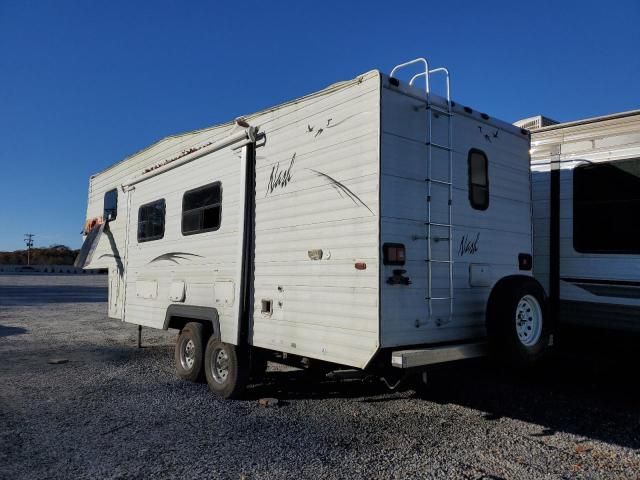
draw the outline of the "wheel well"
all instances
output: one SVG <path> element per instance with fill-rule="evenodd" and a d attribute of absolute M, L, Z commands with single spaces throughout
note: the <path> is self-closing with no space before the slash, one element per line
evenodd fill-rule
<path fill-rule="evenodd" d="M 503 290 L 510 288 L 519 283 L 530 282 L 536 283 L 544 294 L 546 299 L 546 292 L 540 283 L 532 276 L 520 275 L 511 275 L 500 279 L 493 287 L 488 299 L 486 309 L 486 315 L 485 322 L 488 323 L 492 313 L 492 311 L 496 304 L 496 299 Z"/>
<path fill-rule="evenodd" d="M 207 307 L 202 307 L 182 305 L 170 305 L 166 313 L 163 329 L 176 329 L 181 330 L 187 323 L 194 322 L 204 325 L 207 336 L 213 335 L 220 339 L 220 329 L 218 313 L 215 308 Z"/>
<path fill-rule="evenodd" d="M 494 284 L 491 293 L 489 297 L 490 302 L 493 296 L 494 298 L 496 293 L 505 288 L 511 287 L 513 285 L 517 283 L 526 282 L 534 282 L 538 284 L 542 288 L 540 284 L 535 278 L 531 276 L 521 275 L 509 275 L 511 276 L 504 277 Z"/>
<path fill-rule="evenodd" d="M 207 335 L 211 335 L 213 329 L 210 321 L 194 318 L 176 316 L 172 316 L 169 321 L 167 329 L 171 329 L 182 330 L 186 324 L 191 323 L 198 323 L 202 324 L 205 328 Z"/>

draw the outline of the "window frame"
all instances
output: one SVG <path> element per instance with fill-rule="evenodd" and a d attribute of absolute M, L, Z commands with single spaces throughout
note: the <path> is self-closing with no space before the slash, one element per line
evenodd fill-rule
<path fill-rule="evenodd" d="M 483 211 L 487 210 L 490 204 L 490 189 L 488 156 L 485 152 L 477 148 L 471 148 L 468 153 L 468 193 L 470 204 L 473 209 Z M 471 163 L 472 156 L 477 154 L 481 155 L 485 163 L 485 172 L 486 184 L 478 184 L 472 182 L 472 161 Z M 486 189 L 486 203 L 477 203 L 474 198 L 473 191 L 474 191 L 473 187 L 478 187 Z"/>
<path fill-rule="evenodd" d="M 216 231 L 220 229 L 222 224 L 223 187 L 221 181 L 216 181 L 185 191 L 182 197 L 181 220 L 181 232 L 183 236 L 187 236 L 194 235 Z M 185 233 L 184 222 L 185 214 L 207 209 L 209 208 L 219 208 L 220 210 L 219 221 L 216 227 L 187 231 Z M 198 207 L 185 210 L 185 198 L 189 195 L 215 186 L 217 185 L 220 193 L 218 202 Z"/>
<path fill-rule="evenodd" d="M 116 187 L 105 192 L 103 198 L 103 221 L 112 221 L 116 220 L 118 213 L 118 190 Z M 115 192 L 115 209 L 108 209 L 113 211 L 113 218 L 107 220 L 106 211 L 107 211 L 106 204 L 107 199 L 107 195 L 112 194 L 110 193 Z"/>
<path fill-rule="evenodd" d="M 162 198 L 140 205 L 138 209 L 137 234 L 137 239 L 138 243 L 143 243 L 158 240 L 163 238 L 166 230 L 166 202 L 165 198 Z M 140 238 L 140 225 L 141 221 L 140 217 L 143 208 L 152 206 L 158 203 L 162 203 L 162 234 L 148 237 Z"/>
<path fill-rule="evenodd" d="M 590 248 L 581 241 L 582 237 L 575 234 L 578 232 L 582 235 L 588 235 L 581 227 L 576 228 L 577 222 L 579 215 L 576 215 L 577 206 L 584 208 L 585 204 L 597 205 L 606 203 L 619 205 L 624 200 L 612 201 L 605 198 L 599 201 L 580 199 L 576 196 L 576 191 L 581 191 L 585 188 L 576 188 L 576 183 L 579 179 L 581 172 L 610 166 L 614 166 L 619 162 L 630 161 L 640 162 L 640 156 L 638 156 L 600 162 L 592 163 L 591 162 L 576 166 L 572 172 L 572 245 L 575 252 L 583 254 L 622 255 L 640 255 L 640 245 L 635 248 Z M 605 178 L 600 175 L 596 173 L 595 178 Z M 636 201 L 640 200 L 639 194 Z M 603 184 L 599 186 L 603 189 Z M 619 208 L 614 206 L 614 209 Z"/>

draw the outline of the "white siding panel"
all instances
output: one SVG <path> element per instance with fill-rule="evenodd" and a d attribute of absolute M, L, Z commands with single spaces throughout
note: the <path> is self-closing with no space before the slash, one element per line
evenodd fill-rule
<path fill-rule="evenodd" d="M 215 282 L 237 282 L 237 264 L 236 259 L 241 243 L 238 232 L 239 218 L 238 214 L 240 175 L 240 165 L 238 154 L 230 150 L 222 150 L 197 159 L 188 165 L 139 183 L 131 193 L 130 243 L 127 252 L 126 298 L 125 313 L 127 322 L 162 328 L 167 308 L 172 303 L 170 299 L 170 286 L 173 281 L 184 281 L 186 292 L 184 304 L 188 305 L 218 308 L 223 339 L 230 341 L 237 338 L 237 320 L 233 314 L 233 304 L 216 303 Z M 222 184 L 222 203 L 221 226 L 217 231 L 185 236 L 181 233 L 182 199 L 185 191 L 218 181 Z M 139 206 L 164 197 L 166 206 L 165 233 L 162 239 L 145 242 L 137 242 L 137 218 Z M 155 279 L 158 284 L 158 294 L 156 299 L 137 298 L 134 293 L 138 282 L 143 279 Z"/>
<path fill-rule="evenodd" d="M 255 284 L 252 341 L 253 345 L 364 368 L 378 348 L 378 201 L 379 77 L 373 76 L 310 105 L 297 104 L 295 114 L 281 120 L 287 109 L 264 119 L 267 142 L 258 152 L 256 168 Z M 273 313 L 269 318 L 260 312 L 262 299 L 273 301 Z M 270 179 L 277 177 L 277 172 L 285 172 L 288 180 L 270 188 Z M 311 260 L 309 250 L 323 250 L 322 260 Z M 356 262 L 366 263 L 366 270 L 355 269 Z"/>

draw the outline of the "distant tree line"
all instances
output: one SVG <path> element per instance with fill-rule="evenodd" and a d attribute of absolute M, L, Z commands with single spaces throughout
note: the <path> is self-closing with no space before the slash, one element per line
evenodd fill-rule
<path fill-rule="evenodd" d="M 31 248 L 31 265 L 73 265 L 75 259 L 80 250 L 73 250 L 64 245 L 53 245 L 49 247 L 39 248 Z M 0 265 L 27 265 L 27 249 L 23 250 L 18 250 L 11 252 L 0 252 Z"/>

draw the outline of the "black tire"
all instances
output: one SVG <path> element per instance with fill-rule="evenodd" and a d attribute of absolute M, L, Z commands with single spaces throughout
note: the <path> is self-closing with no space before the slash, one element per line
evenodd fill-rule
<path fill-rule="evenodd" d="M 227 399 L 239 398 L 243 393 L 248 383 L 250 371 L 250 364 L 248 352 L 243 348 L 222 342 L 218 339 L 211 337 L 208 342 L 206 347 L 204 363 L 204 369 L 209 389 L 218 396 Z"/>
<path fill-rule="evenodd" d="M 205 329 L 201 323 L 191 322 L 185 325 L 181 331 L 177 340 L 174 353 L 174 358 L 178 377 L 185 380 L 196 382 L 204 380 L 204 371 L 203 366 L 206 340 Z"/>
<path fill-rule="evenodd" d="M 509 365 L 514 365 L 518 367 L 529 366 L 537 363 L 548 353 L 554 331 L 544 291 L 537 281 L 525 277 L 499 283 L 495 288 L 490 297 L 487 313 L 487 331 L 492 352 Z"/>

